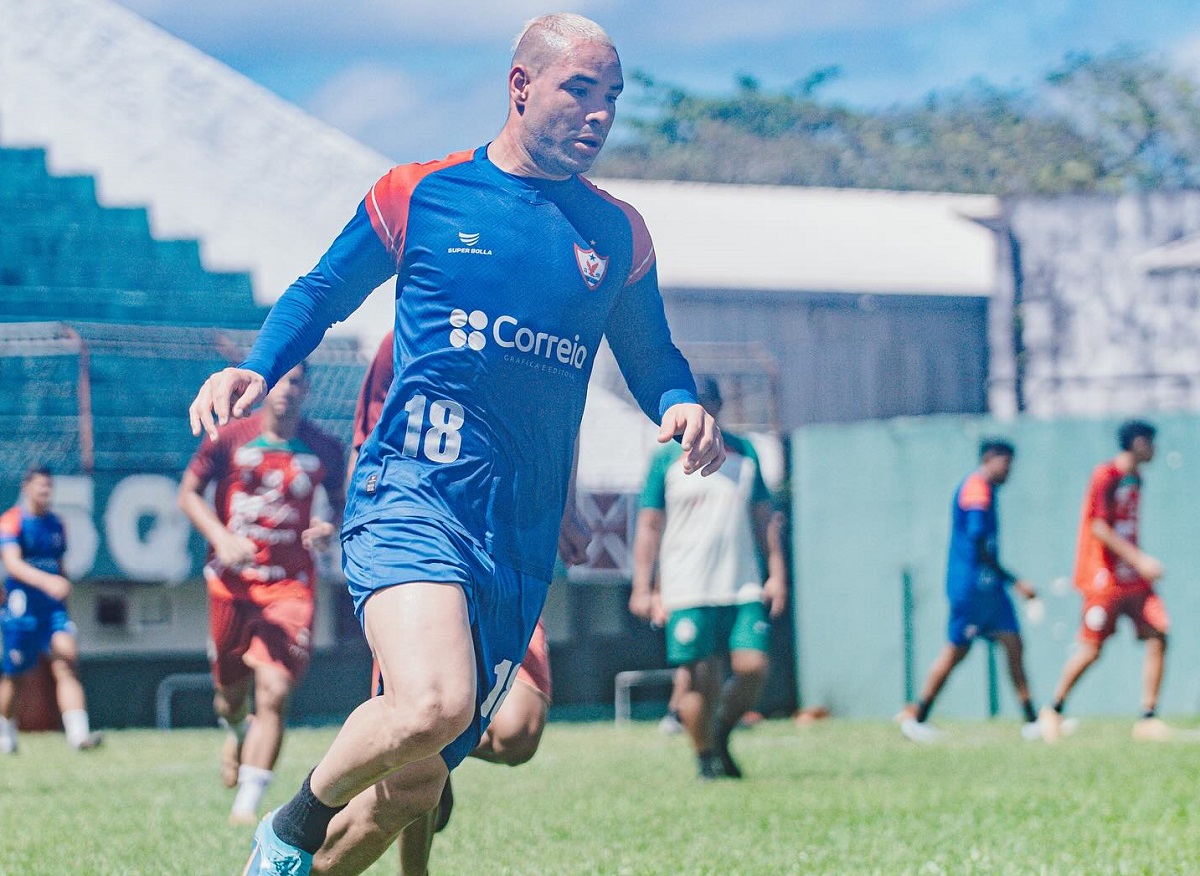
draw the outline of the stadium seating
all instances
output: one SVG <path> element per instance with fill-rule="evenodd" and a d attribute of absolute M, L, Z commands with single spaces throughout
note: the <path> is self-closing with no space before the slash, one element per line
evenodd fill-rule
<path fill-rule="evenodd" d="M 197 446 L 183 414 L 198 385 L 210 373 L 242 358 L 267 311 L 254 302 L 249 275 L 205 271 L 197 240 L 155 240 L 145 208 L 98 205 L 93 177 L 55 176 L 47 171 L 45 150 L 35 148 L 0 148 L 0 333 L 0 378 L 7 391 L 0 395 L 0 481 L 10 483 L 33 457 L 65 474 L 83 471 L 179 474 Z M 356 397 L 366 364 L 353 339 L 328 339 L 311 359 L 312 391 L 308 408 L 317 423 L 347 441 Z M 92 453 L 86 457 L 82 411 L 90 411 Z"/>

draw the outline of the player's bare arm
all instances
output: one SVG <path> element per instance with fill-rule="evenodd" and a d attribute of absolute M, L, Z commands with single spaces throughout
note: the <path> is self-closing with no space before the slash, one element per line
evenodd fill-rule
<path fill-rule="evenodd" d="M 664 413 L 658 439 L 659 443 L 665 443 L 679 435 L 684 452 L 683 463 L 684 472 L 688 475 L 698 470 L 702 476 L 708 476 L 717 471 L 725 461 L 726 454 L 720 430 L 712 416 L 698 403 L 681 403 L 672 406 Z"/>
<path fill-rule="evenodd" d="M 1012 584 L 1012 589 L 1023 597 L 1028 600 L 1034 600 L 1037 596 L 1037 592 L 1035 587 L 1029 582 L 1023 579 L 1019 579 Z"/>
<path fill-rule="evenodd" d="M 71 581 L 64 576 L 43 571 L 24 560 L 19 545 L 9 544 L 0 549 L 0 557 L 7 572 L 10 576 L 26 585 L 39 589 L 52 598 L 62 601 L 70 595 L 72 588 Z"/>
<path fill-rule="evenodd" d="M 1143 551 L 1130 541 L 1117 533 L 1107 521 L 1101 518 L 1094 518 L 1091 522 L 1091 531 L 1100 542 L 1118 558 L 1127 563 L 1146 581 L 1154 583 L 1164 575 L 1164 569 L 1160 561 Z"/>
<path fill-rule="evenodd" d="M 212 547 L 219 562 L 231 569 L 236 569 L 253 562 L 257 549 L 255 543 L 250 539 L 232 532 L 220 521 L 212 507 L 203 495 L 206 485 L 193 471 L 187 470 L 182 477 L 178 494 L 178 504 L 197 530 Z"/>
<path fill-rule="evenodd" d="M 787 605 L 787 570 L 782 541 L 783 519 L 782 514 L 773 510 L 768 502 L 755 503 L 753 512 L 755 535 L 759 550 L 766 559 L 767 565 L 767 577 L 763 587 L 762 600 L 768 609 L 769 616 L 774 619 L 782 615 Z"/>
<path fill-rule="evenodd" d="M 232 418 L 246 417 L 254 405 L 265 397 L 268 389 L 264 377 L 256 372 L 248 369 L 228 367 L 210 376 L 201 387 L 189 408 L 189 419 L 193 435 L 199 437 L 202 431 L 215 441 L 217 437 L 217 427 L 225 425 Z"/>
<path fill-rule="evenodd" d="M 634 616 L 647 620 L 654 620 L 654 606 L 653 580 L 665 524 L 665 513 L 660 509 L 644 508 L 638 512 L 632 551 L 633 557 L 633 570 L 629 610 Z"/>

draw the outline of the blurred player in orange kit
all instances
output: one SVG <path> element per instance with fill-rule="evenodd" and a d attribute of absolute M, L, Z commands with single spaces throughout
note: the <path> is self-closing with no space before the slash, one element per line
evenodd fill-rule
<path fill-rule="evenodd" d="M 1053 705 L 1042 710 L 1040 718 L 1044 740 L 1054 743 L 1061 735 L 1065 698 L 1085 671 L 1096 661 L 1106 640 L 1114 633 L 1119 616 L 1126 615 L 1133 621 L 1139 639 L 1145 641 L 1144 685 L 1141 716 L 1132 730 L 1135 740 L 1160 740 L 1168 737 L 1171 731 L 1156 715 L 1158 695 L 1162 679 L 1169 621 L 1166 610 L 1153 585 L 1163 576 L 1162 563 L 1139 548 L 1139 514 L 1142 466 L 1154 459 L 1156 428 L 1145 421 L 1129 420 L 1118 428 L 1119 455 L 1095 468 L 1083 504 L 1074 582 L 1084 598 L 1078 650 L 1069 658 L 1055 692 Z"/>
<path fill-rule="evenodd" d="M 310 660 L 316 574 L 311 550 L 327 548 L 343 505 L 344 454 L 338 442 L 301 417 L 302 406 L 308 390 L 307 368 L 303 363 L 290 370 L 271 391 L 259 412 L 222 428 L 217 440 L 205 439 L 184 473 L 179 492 L 180 506 L 212 547 L 205 571 L 210 601 L 210 654 L 215 690 L 214 706 L 220 723 L 229 733 L 222 752 L 222 779 L 228 787 L 238 787 L 229 822 L 253 824 L 281 747 L 289 695 L 306 671 Z M 334 521 L 313 517 L 315 491 L 324 486 Z M 208 484 L 216 483 L 215 508 L 204 496 Z M 252 721 L 248 714 L 251 688 L 254 692 L 255 710 Z"/>

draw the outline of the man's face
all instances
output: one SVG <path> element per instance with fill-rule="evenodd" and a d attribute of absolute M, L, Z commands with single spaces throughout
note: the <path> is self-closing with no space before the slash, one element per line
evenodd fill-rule
<path fill-rule="evenodd" d="M 550 177 L 563 178 L 572 174 L 586 172 L 596 159 L 613 125 L 617 99 L 623 88 L 621 64 L 613 48 L 576 40 L 569 49 L 537 71 L 531 72 L 521 118 L 528 150 L 540 169 Z"/>
<path fill-rule="evenodd" d="M 48 510 L 51 502 L 53 485 L 52 478 L 39 474 L 31 477 L 22 488 L 30 509 L 36 514 L 41 514 Z"/>
<path fill-rule="evenodd" d="M 1005 453 L 999 453 L 991 456 L 985 461 L 989 479 L 993 484 L 1000 485 L 1005 483 L 1009 478 L 1014 457 Z"/>
<path fill-rule="evenodd" d="M 283 376 L 267 396 L 265 403 L 274 417 L 282 419 L 292 416 L 298 416 L 302 405 L 307 395 L 308 387 L 306 371 L 303 367 L 297 366 Z"/>
<path fill-rule="evenodd" d="M 1155 452 L 1154 439 L 1143 436 L 1139 436 L 1133 440 L 1131 450 L 1138 463 L 1147 463 L 1153 460 Z"/>

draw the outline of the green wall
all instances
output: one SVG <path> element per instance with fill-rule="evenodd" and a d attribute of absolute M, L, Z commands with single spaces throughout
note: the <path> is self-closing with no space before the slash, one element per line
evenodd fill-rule
<path fill-rule="evenodd" d="M 1014 441 L 1018 452 L 1011 479 L 999 492 L 1001 562 L 1037 586 L 1048 611 L 1036 627 L 1023 620 L 1029 674 L 1036 704 L 1047 701 L 1074 643 L 1079 621 L 1080 596 L 1070 583 L 1082 496 L 1093 466 L 1116 453 L 1116 420 L 998 422 L 980 417 L 948 416 L 802 428 L 793 434 L 793 544 L 798 681 L 803 705 L 825 704 L 839 717 L 891 717 L 905 701 L 903 581 L 906 571 L 912 583 L 913 654 L 917 689 L 945 640 L 946 606 L 944 583 L 951 497 L 960 479 L 976 465 L 978 441 L 983 435 L 1003 435 Z M 1159 429 L 1157 458 L 1146 468 L 1142 505 L 1142 546 L 1165 562 L 1167 573 L 1159 588 L 1173 621 L 1161 707 L 1165 714 L 1192 713 L 1200 702 L 1200 452 L 1196 439 L 1200 417 L 1176 415 L 1153 418 Z M 1067 709 L 1074 714 L 1136 714 L 1140 696 L 1141 649 L 1125 620 L 1097 663 L 1075 689 Z M 986 643 L 978 643 L 936 702 L 935 716 L 986 717 L 989 712 Z M 1001 715 L 1018 714 L 1001 652 L 997 650 Z"/>

